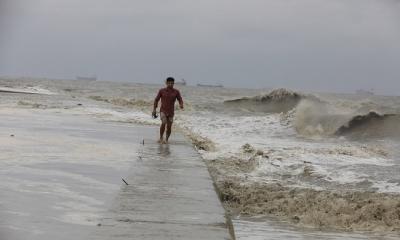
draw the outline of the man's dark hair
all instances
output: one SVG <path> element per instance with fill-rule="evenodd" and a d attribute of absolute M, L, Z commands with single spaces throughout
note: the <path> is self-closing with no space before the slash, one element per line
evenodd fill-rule
<path fill-rule="evenodd" d="M 168 77 L 166 80 L 166 82 L 174 82 L 175 81 L 173 77 Z"/>

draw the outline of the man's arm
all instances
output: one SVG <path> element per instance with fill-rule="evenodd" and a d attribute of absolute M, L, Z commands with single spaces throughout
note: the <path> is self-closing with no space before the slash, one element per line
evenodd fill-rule
<path fill-rule="evenodd" d="M 180 93 L 178 90 L 177 94 L 177 98 L 181 109 L 185 108 L 184 107 L 182 98 Z"/>
<path fill-rule="evenodd" d="M 161 89 L 158 93 L 158 94 L 155 99 L 154 101 L 153 114 L 155 113 L 158 105 L 158 103 L 161 97 Z"/>

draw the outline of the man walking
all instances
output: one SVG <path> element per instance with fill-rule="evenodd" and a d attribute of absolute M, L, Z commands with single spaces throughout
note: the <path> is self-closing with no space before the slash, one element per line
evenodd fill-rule
<path fill-rule="evenodd" d="M 179 101 L 180 108 L 183 109 L 183 101 L 179 91 L 174 88 L 174 78 L 168 77 L 166 80 L 166 88 L 160 89 L 154 101 L 154 106 L 152 114 L 156 118 L 156 111 L 158 104 L 159 100 L 161 99 L 160 117 L 162 122 L 160 128 L 160 136 L 159 143 L 167 143 L 171 133 L 172 126 L 174 114 L 174 108 L 176 99 Z M 165 127 L 167 127 L 166 134 L 166 139 L 165 142 L 163 136 L 165 131 Z"/>

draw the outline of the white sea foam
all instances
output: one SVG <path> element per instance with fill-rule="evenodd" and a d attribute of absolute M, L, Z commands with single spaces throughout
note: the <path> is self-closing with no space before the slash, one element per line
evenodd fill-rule
<path fill-rule="evenodd" d="M 246 143 L 256 146 L 254 147 L 264 146 L 269 143 L 271 137 L 276 137 L 280 138 L 285 136 L 289 136 L 295 133 L 289 128 L 285 127 L 281 127 L 279 121 L 281 115 L 277 114 L 262 116 L 246 116 L 234 117 L 227 115 L 219 115 L 212 114 L 204 116 L 188 115 L 177 117 L 177 122 L 182 126 L 189 129 L 193 132 L 208 138 L 217 144 L 219 151 L 223 154 L 236 154 L 241 152 L 240 147 Z"/>
<path fill-rule="evenodd" d="M 303 182 L 298 176 L 309 175 L 315 178 L 340 185 L 361 183 L 367 179 L 373 181 L 366 172 L 357 170 L 356 166 L 371 166 L 390 167 L 394 165 L 394 161 L 375 149 L 345 141 L 339 142 L 335 140 L 309 140 L 296 137 L 292 128 L 280 122 L 282 114 L 272 114 L 264 116 L 243 116 L 235 117 L 210 113 L 195 115 L 182 115 L 178 117 L 177 122 L 194 133 L 207 138 L 216 144 L 216 151 L 201 151 L 204 158 L 210 160 L 222 158 L 247 157 L 243 153 L 242 146 L 247 143 L 256 150 L 260 150 L 269 157 L 259 157 L 257 166 L 251 175 L 257 179 L 261 179 L 273 181 L 282 177 L 291 179 L 293 185 L 311 186 L 309 182 Z M 314 188 L 321 188 L 315 184 Z"/>
<path fill-rule="evenodd" d="M 399 193 L 400 191 L 400 183 L 398 182 L 395 183 L 386 181 L 377 181 L 373 183 L 372 188 L 374 188 L 378 189 L 379 192 L 394 193 Z"/>

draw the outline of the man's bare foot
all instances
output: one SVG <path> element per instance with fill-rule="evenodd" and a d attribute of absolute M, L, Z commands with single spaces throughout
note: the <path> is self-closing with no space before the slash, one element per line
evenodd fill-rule
<path fill-rule="evenodd" d="M 157 142 L 161 144 L 166 144 L 167 142 L 163 139 L 159 139 Z"/>

